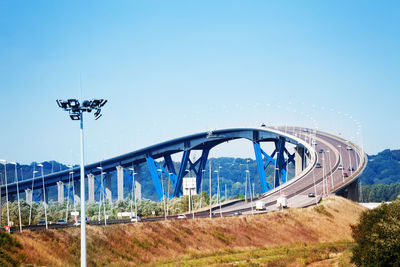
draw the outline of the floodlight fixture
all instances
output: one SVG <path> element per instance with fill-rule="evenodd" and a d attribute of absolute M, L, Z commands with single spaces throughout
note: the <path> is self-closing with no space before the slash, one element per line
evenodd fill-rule
<path fill-rule="evenodd" d="M 107 102 L 107 100 L 103 99 L 99 99 L 85 100 L 81 103 L 76 99 L 69 99 L 67 100 L 56 100 L 58 106 L 64 110 L 69 112 L 69 117 L 70 115 L 71 120 L 80 120 L 83 112 L 87 112 L 90 113 L 95 110 L 94 116 L 96 121 L 98 119 L 102 116 L 101 113 L 101 107 L 103 107 Z"/>

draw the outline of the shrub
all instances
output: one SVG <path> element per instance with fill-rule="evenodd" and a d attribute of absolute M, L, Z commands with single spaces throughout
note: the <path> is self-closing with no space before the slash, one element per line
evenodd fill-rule
<path fill-rule="evenodd" d="M 356 245 L 353 250 L 352 262 L 359 266 L 400 266 L 400 201 L 398 200 L 390 204 L 383 204 L 377 208 L 370 210 L 364 212 L 361 216 L 359 224 L 352 226 L 353 237 L 356 242 Z"/>

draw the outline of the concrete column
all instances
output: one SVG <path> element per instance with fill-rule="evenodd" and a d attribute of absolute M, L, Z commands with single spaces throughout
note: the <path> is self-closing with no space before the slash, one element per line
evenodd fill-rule
<path fill-rule="evenodd" d="M 29 204 L 31 204 L 32 200 L 32 192 L 33 192 L 32 190 L 28 188 L 29 189 L 25 189 L 26 198 L 26 202 Z"/>
<path fill-rule="evenodd" d="M 304 161 L 304 148 L 300 146 L 296 146 L 294 150 L 295 150 L 295 176 L 299 175 L 302 171 L 304 166 L 303 167 Z"/>
<path fill-rule="evenodd" d="M 74 197 L 74 201 L 75 201 L 74 205 L 79 206 L 80 204 L 80 198 L 78 194 L 75 194 Z"/>
<path fill-rule="evenodd" d="M 135 195 L 137 200 L 140 200 L 141 198 L 141 184 L 137 181 L 135 179 Z"/>
<path fill-rule="evenodd" d="M 95 202 L 94 195 L 94 182 L 95 176 L 93 174 L 89 174 L 87 175 L 88 179 L 88 203 L 93 203 Z"/>
<path fill-rule="evenodd" d="M 73 187 L 74 193 L 73 191 L 74 195 L 74 199 L 75 205 L 80 205 L 80 196 L 79 198 L 80 190 L 80 180 L 74 180 L 74 189 Z"/>
<path fill-rule="evenodd" d="M 121 166 L 116 166 L 117 172 L 117 189 L 118 197 L 117 199 L 118 201 L 123 200 L 123 184 L 124 168 Z"/>
<path fill-rule="evenodd" d="M 62 181 L 58 181 L 60 182 L 57 182 L 58 196 L 58 201 L 59 203 L 63 203 L 64 199 L 64 183 Z"/>
<path fill-rule="evenodd" d="M 105 178 L 104 184 L 106 195 L 106 199 L 108 199 L 110 203 L 112 202 L 112 198 L 111 183 L 111 174 L 107 173 L 104 178 Z"/>

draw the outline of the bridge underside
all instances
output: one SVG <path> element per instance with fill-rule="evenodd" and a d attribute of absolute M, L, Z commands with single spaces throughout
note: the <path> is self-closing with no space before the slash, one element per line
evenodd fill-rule
<path fill-rule="evenodd" d="M 357 179 L 355 180 L 342 189 L 338 190 L 335 194 L 351 200 L 357 202 L 358 202 L 360 197 L 359 190 L 359 179 Z"/>

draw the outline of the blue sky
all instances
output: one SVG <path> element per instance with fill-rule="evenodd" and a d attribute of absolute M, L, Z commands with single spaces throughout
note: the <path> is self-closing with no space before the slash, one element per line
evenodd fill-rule
<path fill-rule="evenodd" d="M 176 137 L 211 129 L 235 126 L 258 126 L 263 122 L 274 125 L 292 124 L 317 128 L 339 134 L 363 144 L 367 153 L 376 153 L 384 148 L 398 149 L 400 137 L 399 111 L 400 85 L 400 3 L 396 1 L 109 1 L 0 1 L 0 158 L 24 163 L 54 159 L 67 163 L 79 162 L 79 124 L 71 121 L 56 105 L 55 99 L 81 97 L 80 79 L 84 98 L 105 98 L 109 100 L 103 111 L 103 116 L 98 122 L 86 116 L 86 160 L 90 162 L 127 152 Z M 215 150 L 214 156 L 250 156 L 252 147 L 238 144 Z"/>

